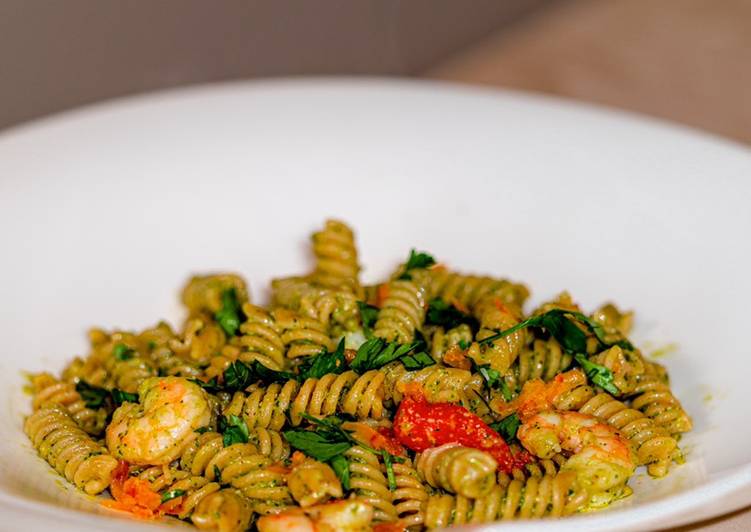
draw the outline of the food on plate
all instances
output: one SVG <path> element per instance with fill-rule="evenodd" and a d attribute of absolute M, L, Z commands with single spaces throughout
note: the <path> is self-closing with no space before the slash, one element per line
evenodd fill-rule
<path fill-rule="evenodd" d="M 71 360 L 58 376 L 45 372 L 31 376 L 32 409 L 23 426 L 38 454 L 68 481 L 89 495 L 104 493 L 103 505 L 147 520 L 171 516 L 190 521 L 201 530 L 274 532 L 284 530 L 378 531 L 417 530 L 518 518 L 559 517 L 603 507 L 630 495 L 629 480 L 641 465 L 653 477 L 661 477 L 682 460 L 679 437 L 692 429 L 691 419 L 671 390 L 666 368 L 647 358 L 628 338 L 634 315 L 608 303 L 587 314 L 566 291 L 531 310 L 524 310 L 530 291 L 525 285 L 502 278 L 464 274 L 437 262 L 430 254 L 413 250 L 388 278 L 371 285 L 362 283 L 354 233 L 344 222 L 330 220 L 311 237 L 315 265 L 310 273 L 273 280 L 270 305 L 256 303 L 244 278 L 231 272 L 191 277 L 181 292 L 187 316 L 178 328 L 163 321 L 142 331 L 92 329 L 89 354 Z"/>

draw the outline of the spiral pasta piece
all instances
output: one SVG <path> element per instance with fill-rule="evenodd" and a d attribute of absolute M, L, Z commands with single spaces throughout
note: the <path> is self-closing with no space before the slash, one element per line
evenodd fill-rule
<path fill-rule="evenodd" d="M 406 343 L 414 341 L 415 331 L 421 329 L 424 321 L 430 281 L 427 271 L 423 270 L 414 270 L 410 272 L 411 280 L 399 279 L 389 282 L 387 286 L 387 295 L 382 304 L 374 329 L 374 335 L 385 340 Z"/>
<path fill-rule="evenodd" d="M 507 372 L 518 356 L 526 341 L 526 330 L 522 329 L 503 337 L 485 343 L 483 340 L 512 327 L 520 322 L 517 312 L 511 305 L 506 305 L 497 298 L 485 298 L 476 304 L 475 312 L 480 322 L 480 329 L 475 337 L 477 341 L 471 345 L 467 352 L 467 356 L 473 359 L 479 365 L 487 365 L 503 374 Z"/>
<path fill-rule="evenodd" d="M 168 492 L 177 490 L 183 492 L 177 515 L 180 519 L 187 519 L 204 498 L 220 490 L 220 483 L 212 481 L 201 475 L 194 475 L 189 472 L 169 467 L 153 466 L 136 473 L 138 479 L 148 482 L 152 490 L 163 495 Z"/>
<path fill-rule="evenodd" d="M 419 384 L 428 402 L 445 402 L 462 404 L 466 406 L 470 404 L 476 393 L 481 392 L 483 385 L 483 380 L 481 376 L 466 370 L 435 365 L 414 371 L 408 371 L 399 361 L 383 367 L 385 398 L 399 404 L 403 398 L 404 392 L 410 383 Z"/>
<path fill-rule="evenodd" d="M 230 480 L 232 486 L 237 489 L 250 500 L 254 511 L 263 515 L 280 512 L 294 503 L 287 485 L 286 477 L 289 471 L 283 466 L 276 464 L 268 457 L 256 454 L 244 458 L 234 463 L 223 472 L 222 478 Z"/>
<path fill-rule="evenodd" d="M 496 472 L 498 464 L 492 456 L 480 450 L 463 446 L 458 444 L 448 444 L 438 447 L 429 448 L 417 456 L 415 464 L 417 471 L 427 484 L 433 487 L 443 489 L 450 493 L 458 494 L 468 498 L 478 498 L 488 494 L 496 483 Z"/>
<path fill-rule="evenodd" d="M 176 337 L 170 340 L 168 346 L 175 355 L 188 362 L 199 365 L 206 365 L 212 357 L 220 353 L 226 342 L 226 335 L 218 324 L 204 317 L 198 317 L 187 320 L 183 332 L 180 337 Z"/>
<path fill-rule="evenodd" d="M 593 397 L 579 409 L 580 413 L 589 414 L 605 421 L 620 431 L 633 445 L 639 464 L 646 465 L 650 475 L 657 477 L 664 476 L 668 471 L 669 465 L 678 450 L 678 443 L 668 432 L 638 410 L 630 407 L 606 393 L 602 392 Z"/>
<path fill-rule="evenodd" d="M 286 460 L 290 455 L 290 448 L 287 442 L 278 431 L 268 429 L 261 427 L 257 427 L 249 433 L 249 443 L 254 444 L 257 448 L 259 454 L 269 457 L 274 462 L 280 462 Z"/>
<path fill-rule="evenodd" d="M 272 305 L 290 309 L 305 317 L 315 320 L 329 329 L 334 336 L 357 330 L 360 325 L 360 319 L 356 296 L 349 291 L 338 289 L 329 289 L 317 286 L 303 278 L 291 277 L 272 281 Z"/>
<path fill-rule="evenodd" d="M 247 499 L 234 489 L 222 489 L 206 496 L 197 504 L 191 516 L 191 521 L 198 529 L 217 532 L 243 532 L 247 530 L 252 519 L 253 511 L 250 503 Z"/>
<path fill-rule="evenodd" d="M 507 280 L 480 276 L 466 275 L 450 271 L 444 268 L 435 268 L 430 270 L 431 280 L 431 291 L 434 297 L 439 297 L 446 301 L 459 305 L 472 311 L 479 302 L 486 297 L 497 298 L 505 304 L 513 305 L 518 308 L 522 307 L 529 295 L 529 289 L 524 285 L 511 282 Z"/>
<path fill-rule="evenodd" d="M 651 374 L 644 374 L 639 378 L 634 390 L 635 396 L 632 401 L 632 407 L 642 412 L 659 426 L 664 428 L 672 435 L 682 434 L 691 430 L 693 425 L 691 418 L 686 412 L 679 401 L 674 395 L 669 387 L 659 376 Z"/>
<path fill-rule="evenodd" d="M 549 517 L 559 517 L 568 515 L 584 507 L 588 501 L 588 495 L 574 486 L 575 476 L 571 473 L 559 473 L 555 475 L 547 475 L 541 478 L 530 477 L 523 481 L 513 479 L 507 486 L 496 485 L 485 497 L 470 499 L 460 495 L 434 495 L 429 498 L 425 510 L 425 525 L 431 529 L 456 525 L 485 523 L 497 520 L 505 520 L 517 518 Z"/>
<path fill-rule="evenodd" d="M 229 273 L 221 273 L 223 274 L 199 275 L 191 277 L 183 289 L 181 297 L 191 316 L 195 316 L 204 313 L 214 314 L 222 308 L 222 296 L 225 291 L 234 289 L 237 300 L 240 304 L 250 301 L 249 294 L 246 283 L 240 275 Z"/>
<path fill-rule="evenodd" d="M 237 392 L 225 410 L 226 415 L 242 415 L 249 428 L 253 429 L 258 427 L 279 430 L 285 425 L 287 411 L 289 411 L 289 421 L 294 427 L 301 423 L 303 413 L 316 417 L 324 417 L 339 413 L 349 414 L 360 419 L 369 418 L 381 419 L 385 411 L 382 404 L 384 375 L 381 371 L 371 370 L 360 376 L 351 370 L 339 375 L 328 374 L 319 379 L 312 378 L 305 381 L 300 385 L 292 379 L 283 385 L 275 383 L 265 388 L 253 384 L 245 393 Z"/>
<path fill-rule="evenodd" d="M 271 314 L 262 308 L 248 303 L 242 307 L 247 321 L 240 326 L 241 335 L 238 341 L 239 346 L 246 351 L 239 353 L 239 358 L 245 362 L 258 361 L 265 366 L 276 371 L 282 370 L 285 366 L 285 345 L 281 337 L 274 319 Z"/>
<path fill-rule="evenodd" d="M 87 433 L 83 431 L 64 409 L 58 406 L 40 408 L 29 416 L 24 423 L 24 429 L 40 456 L 50 464 L 55 470 L 78 488 L 91 495 L 98 494 L 108 487 L 111 481 L 112 473 L 118 464 L 117 460 L 107 453 L 106 449 L 92 439 Z"/>
<path fill-rule="evenodd" d="M 332 350 L 332 341 L 327 332 L 327 326 L 315 319 L 302 316 L 288 309 L 279 308 L 271 312 L 282 341 L 286 349 L 286 357 L 292 359 L 310 356 Z"/>
<path fill-rule="evenodd" d="M 469 346 L 473 340 L 473 334 L 469 326 L 464 323 L 458 326 L 447 330 L 440 326 L 436 327 L 431 338 L 431 357 L 438 362 L 442 361 L 450 366 L 449 360 L 444 360 L 445 355 L 453 349 L 461 348 L 462 345 Z M 470 369 L 471 365 L 469 360 L 465 360 L 466 364 L 460 369 Z M 457 364 L 453 367 L 460 367 Z"/>
<path fill-rule="evenodd" d="M 361 291 L 358 276 L 360 271 L 353 231 L 343 222 L 336 220 L 326 220 L 324 228 L 312 234 L 313 251 L 316 258 L 316 266 L 311 278 L 316 284 L 328 288 L 345 290 L 358 295 Z"/>
<path fill-rule="evenodd" d="M 286 480 L 290 493 L 299 506 L 305 508 L 325 502 L 331 498 L 340 498 L 344 496 L 341 484 L 333 469 L 328 465 L 314 459 L 306 458 L 301 461 L 293 461 L 293 466 Z"/>
<path fill-rule="evenodd" d="M 424 517 L 423 508 L 428 498 L 428 493 L 417 472 L 408 459 L 405 458 L 402 462 L 393 463 L 393 468 L 395 477 L 396 489 L 392 493 L 392 500 L 398 520 L 406 527 L 417 527 L 424 522 Z"/>
<path fill-rule="evenodd" d="M 516 361 L 511 367 L 506 380 L 511 390 L 520 390 L 524 383 L 533 379 L 540 379 L 546 382 L 550 381 L 558 374 L 567 370 L 573 362 L 573 357 L 564 351 L 558 342 L 553 337 L 546 340 L 534 339 L 531 345 L 522 348 Z"/>
<path fill-rule="evenodd" d="M 350 478 L 350 484 L 356 499 L 368 504 L 374 508 L 374 521 L 394 521 L 397 515 L 393 502 L 393 495 L 389 488 L 388 483 L 378 456 L 372 452 L 360 446 L 353 446 L 343 454 L 349 462 Z"/>
<path fill-rule="evenodd" d="M 64 408 L 75 422 L 86 432 L 93 435 L 101 434 L 105 427 L 107 412 L 103 409 L 93 409 L 88 407 L 75 387 L 73 383 L 60 381 L 47 372 L 31 376 L 31 384 L 33 392 L 32 407 L 35 411 L 47 407 L 58 405 Z"/>

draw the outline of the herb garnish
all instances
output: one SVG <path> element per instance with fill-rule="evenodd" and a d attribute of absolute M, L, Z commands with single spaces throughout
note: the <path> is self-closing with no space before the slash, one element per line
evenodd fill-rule
<path fill-rule="evenodd" d="M 377 320 L 380 309 L 377 307 L 358 300 L 357 304 L 360 314 L 361 322 L 364 333 L 367 339 L 372 337 L 373 328 Z"/>
<path fill-rule="evenodd" d="M 372 338 L 361 345 L 350 365 L 353 370 L 361 374 L 373 369 L 377 369 L 395 360 L 400 360 L 409 369 L 419 369 L 436 363 L 427 353 L 417 350 L 424 345 L 424 340 L 418 340 L 409 344 L 400 344 L 396 342 L 388 342 L 379 338 Z"/>
<path fill-rule="evenodd" d="M 507 384 L 503 376 L 500 372 L 492 368 L 488 365 L 476 365 L 475 367 L 476 371 L 480 373 L 489 389 L 495 389 L 500 391 L 506 403 L 512 399 L 512 393 Z"/>
<path fill-rule="evenodd" d="M 429 303 L 426 315 L 425 324 L 442 326 L 446 329 L 450 329 L 458 326 L 462 324 L 467 324 L 472 331 L 476 332 L 479 328 L 479 324 L 478 320 L 469 314 L 463 312 L 451 304 L 440 298 L 434 298 Z"/>
<path fill-rule="evenodd" d="M 351 435 L 351 431 L 342 428 L 343 419 L 335 416 L 319 419 L 304 413 L 302 417 L 312 423 L 316 427 L 312 430 L 301 429 L 287 430 L 282 434 L 292 447 L 317 460 L 328 463 L 335 472 L 346 490 L 350 490 L 350 479 L 349 464 L 344 454 L 347 450 L 356 445 L 364 448 L 369 451 L 382 456 L 388 473 L 389 469 L 393 478 L 393 462 L 402 460 L 390 454 L 385 450 L 377 451 L 358 441 Z M 389 483 L 391 488 L 392 482 L 390 478 Z M 396 485 L 394 480 L 393 485 L 395 490 Z"/>
<path fill-rule="evenodd" d="M 511 442 L 512 440 L 516 439 L 516 434 L 521 422 L 517 414 L 514 413 L 495 423 L 492 423 L 488 426 L 500 434 L 507 443 Z"/>
<path fill-rule="evenodd" d="M 616 345 L 624 349 L 633 350 L 633 345 L 627 340 L 619 340 L 615 342 L 608 342 L 605 337 L 605 332 L 600 324 L 580 312 L 561 309 L 553 309 L 540 315 L 531 317 L 510 328 L 483 339 L 478 343 L 486 345 L 498 339 L 509 335 L 526 327 L 541 327 L 547 330 L 561 345 L 567 352 L 574 355 L 575 360 L 582 368 L 592 382 L 612 394 L 618 394 L 619 390 L 614 383 L 614 377 L 611 370 L 588 360 L 585 354 L 587 346 L 587 335 L 572 319 L 584 324 L 594 335 L 602 349 L 608 348 Z"/>
<path fill-rule="evenodd" d="M 116 360 L 121 361 L 125 361 L 130 359 L 135 356 L 135 351 L 122 343 L 118 343 L 113 347 L 112 354 Z"/>
<path fill-rule="evenodd" d="M 579 353 L 575 355 L 575 359 L 579 364 L 589 379 L 589 380 L 609 393 L 617 396 L 620 392 L 614 382 L 614 376 L 611 370 L 601 365 L 595 363 L 587 359 L 585 355 Z"/>
<path fill-rule="evenodd" d="M 427 268 L 436 264 L 435 260 L 431 255 L 424 252 L 418 252 L 414 249 L 411 249 L 407 262 L 403 265 L 403 272 L 399 275 L 397 279 L 402 280 L 411 280 L 412 276 L 409 272 L 414 269 Z"/>
<path fill-rule="evenodd" d="M 221 309 L 215 313 L 215 319 L 227 335 L 231 336 L 235 336 L 244 318 L 242 311 L 241 305 L 238 299 L 236 290 L 233 288 L 222 291 L 221 298 Z"/>
<path fill-rule="evenodd" d="M 186 493 L 186 491 L 181 489 L 174 489 L 163 493 L 161 499 L 161 503 L 163 504 L 173 499 L 184 496 Z"/>
<path fill-rule="evenodd" d="M 231 445 L 238 443 L 248 443 L 249 439 L 249 430 L 244 420 L 236 415 L 231 415 L 227 417 L 221 415 L 218 419 L 217 424 L 218 432 L 223 435 L 223 443 L 224 447 L 228 447 Z"/>
<path fill-rule="evenodd" d="M 124 402 L 138 402 L 138 394 L 125 392 L 116 388 L 111 390 L 91 385 L 81 379 L 76 385 L 76 390 L 84 401 L 87 407 L 95 409 L 104 407 L 110 409 L 120 406 Z"/>
<path fill-rule="evenodd" d="M 343 337 L 334 352 L 325 352 L 306 358 L 299 367 L 300 372 L 297 377 L 301 380 L 305 380 L 309 378 L 320 378 L 328 374 L 340 374 L 347 370 L 346 360 L 344 355 L 345 343 Z"/>

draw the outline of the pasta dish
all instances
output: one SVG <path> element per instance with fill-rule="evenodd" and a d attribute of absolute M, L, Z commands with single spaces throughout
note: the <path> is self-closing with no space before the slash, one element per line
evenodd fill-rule
<path fill-rule="evenodd" d="M 187 316 L 178 328 L 163 321 L 142 331 L 91 329 L 89 354 L 72 359 L 60 374 L 43 373 L 31 375 L 32 409 L 23 426 L 35 450 L 61 476 L 88 495 L 99 495 L 104 506 L 144 519 L 179 518 L 202 530 L 279 532 L 288 530 L 397 532 L 523 518 L 561 517 L 602 508 L 631 494 L 628 481 L 642 465 L 652 477 L 662 477 L 684 459 L 678 441 L 693 423 L 671 390 L 666 368 L 647 358 L 628 338 L 634 316 L 609 303 L 586 313 L 566 291 L 534 309 L 524 309 L 530 290 L 523 284 L 501 278 L 461 273 L 414 249 L 386 280 L 363 286 L 353 232 L 344 222 L 329 220 L 311 237 L 315 266 L 309 274 L 272 280 L 270 304 L 257 305 L 245 280 L 234 272 L 192 276 L 180 292 Z"/>

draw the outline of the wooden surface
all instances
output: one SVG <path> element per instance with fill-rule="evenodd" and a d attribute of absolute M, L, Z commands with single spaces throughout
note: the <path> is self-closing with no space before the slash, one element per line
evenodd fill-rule
<path fill-rule="evenodd" d="M 492 36 L 429 69 L 426 74 L 430 77 L 518 88 L 561 95 L 637 111 L 690 125 L 751 144 L 751 0 L 580 0 L 564 2 L 534 13 L 511 28 Z"/>
<path fill-rule="evenodd" d="M 751 144 L 751 0 L 583 0 L 566 3 L 541 11 L 499 34 L 493 35 L 426 71 L 425 76 L 461 82 L 509 87 L 548 93 L 629 109 L 683 123 Z M 674 532 L 751 532 L 751 507 L 722 517 L 675 529 Z"/>

